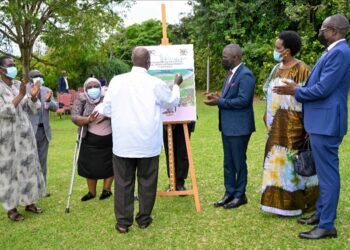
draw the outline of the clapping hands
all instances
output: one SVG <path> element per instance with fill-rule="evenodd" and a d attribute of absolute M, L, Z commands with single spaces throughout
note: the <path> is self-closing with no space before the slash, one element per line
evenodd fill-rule
<path fill-rule="evenodd" d="M 38 80 L 35 84 L 31 86 L 30 93 L 30 95 L 33 101 L 35 99 L 40 89 L 40 81 Z M 22 88 L 23 80 L 22 82 L 21 86 Z"/>
<path fill-rule="evenodd" d="M 49 92 L 48 90 L 45 96 L 45 100 L 46 102 L 50 102 L 52 94 L 52 91 L 49 90 Z"/>
<path fill-rule="evenodd" d="M 221 98 L 221 94 L 218 92 L 210 92 L 206 94 L 206 98 L 208 98 L 204 101 L 204 105 L 205 104 L 209 106 L 216 106 L 218 103 L 219 98 Z"/>

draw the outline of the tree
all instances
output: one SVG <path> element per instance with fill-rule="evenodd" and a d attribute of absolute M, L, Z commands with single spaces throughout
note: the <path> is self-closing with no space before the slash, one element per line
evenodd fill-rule
<path fill-rule="evenodd" d="M 228 0 L 196 0 L 190 2 L 193 6 L 193 15 L 186 17 L 185 22 L 180 24 L 181 29 L 175 29 L 178 35 L 184 34 L 188 40 L 194 42 L 195 54 L 196 82 L 198 88 L 205 88 L 206 77 L 205 66 L 206 62 L 205 57 L 209 52 L 211 59 L 211 86 L 215 89 L 219 89 L 222 85 L 222 80 L 225 74 L 221 66 L 221 57 L 222 49 L 229 43 L 237 43 L 241 45 L 244 51 L 244 62 L 253 72 L 257 78 L 257 94 L 262 92 L 262 86 L 274 64 L 272 56 L 274 44 L 278 34 L 284 30 L 296 30 L 303 40 L 303 48 L 298 57 L 307 63 L 313 65 L 323 49 L 317 38 L 318 31 L 324 18 L 335 13 L 342 13 L 349 16 L 349 0 L 284 0 L 280 1 L 260 0 L 244 0 L 240 1 Z"/>
<path fill-rule="evenodd" d="M 123 2 L 123 0 L 86 0 L 82 1 L 76 0 L 4 0 L 0 2 L 0 33 L 2 37 L 1 43 L 13 43 L 18 45 L 21 53 L 20 59 L 22 63 L 24 76 L 27 77 L 30 67 L 30 62 L 33 57 L 40 61 L 33 53 L 33 46 L 40 36 L 43 36 L 48 43 L 53 42 L 58 37 L 62 38 L 61 42 L 65 41 L 66 36 L 68 37 L 78 33 L 79 30 L 83 30 L 88 31 L 98 27 L 101 33 L 108 31 L 111 27 L 115 27 L 120 20 L 113 8 L 115 4 Z M 5 51 L 0 51 L 4 54 L 11 54 Z M 80 39 L 79 44 L 85 41 Z"/>
<path fill-rule="evenodd" d="M 131 65 L 131 54 L 132 50 L 135 46 L 158 45 L 161 43 L 162 33 L 162 23 L 157 20 L 151 19 L 139 24 L 134 24 L 125 28 L 120 28 L 116 33 L 111 35 L 108 40 L 104 45 L 104 49 L 109 55 L 109 57 L 116 57 L 121 59 L 128 64 Z"/>

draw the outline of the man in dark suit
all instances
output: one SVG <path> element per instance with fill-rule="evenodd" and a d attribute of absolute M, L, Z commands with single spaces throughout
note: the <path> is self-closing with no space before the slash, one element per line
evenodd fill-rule
<path fill-rule="evenodd" d="M 57 110 L 58 106 L 52 94 L 52 90 L 44 86 L 43 85 L 44 81 L 43 76 L 40 71 L 36 70 L 31 70 L 29 73 L 30 80 L 30 84 L 27 85 L 27 93 L 31 92 L 30 91 L 31 85 L 37 83 L 35 82 L 40 81 L 40 90 L 38 96 L 41 102 L 41 107 L 36 114 L 29 114 L 29 118 L 31 122 L 36 139 L 37 146 L 39 159 L 41 167 L 44 177 L 46 185 L 47 165 L 47 159 L 49 143 L 51 139 L 51 133 L 49 112 L 51 111 L 55 112 Z M 49 196 L 48 192 L 45 196 Z"/>
<path fill-rule="evenodd" d="M 316 205 L 318 211 L 309 218 L 302 218 L 297 221 L 302 224 L 317 225 L 311 231 L 299 233 L 299 237 L 306 239 L 316 239 L 337 237 L 337 232 L 334 225 L 340 189 L 339 165 L 338 150 L 343 138 L 347 131 L 348 116 L 347 105 L 348 92 L 350 81 L 350 49 L 348 44 L 345 39 L 349 26 L 349 22 L 345 16 L 337 14 L 326 18 L 322 24 L 319 34 L 319 39 L 327 48 L 325 52 L 316 63 L 304 87 L 300 87 L 293 82 L 285 82 L 287 86 L 276 87 L 274 91 L 279 94 L 295 95 L 296 100 L 303 103 L 304 123 L 305 128 L 310 137 L 312 152 L 315 162 L 317 175 L 319 180 L 320 196 Z"/>
<path fill-rule="evenodd" d="M 58 81 L 58 92 L 61 93 L 68 93 L 69 86 L 68 85 L 68 81 L 66 77 L 66 71 L 64 70 L 62 71 L 61 72 L 61 76 Z"/>
<path fill-rule="evenodd" d="M 222 65 L 228 72 L 223 86 L 221 96 L 218 92 L 208 94 L 205 104 L 212 106 L 218 106 L 219 110 L 219 129 L 222 134 L 222 138 L 224 153 L 224 177 L 225 193 L 223 198 L 214 204 L 215 207 L 236 208 L 247 203 L 247 198 L 245 193 L 247 182 L 247 175 L 246 152 L 249 140 L 252 133 L 255 129 L 253 106 L 253 102 L 255 83 L 255 78 L 253 74 L 247 67 L 243 65 L 241 60 L 243 53 L 239 45 L 235 44 L 228 44 L 223 51 Z"/>

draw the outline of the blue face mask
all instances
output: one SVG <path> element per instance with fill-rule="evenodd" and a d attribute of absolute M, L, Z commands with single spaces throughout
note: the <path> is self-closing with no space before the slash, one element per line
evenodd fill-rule
<path fill-rule="evenodd" d="M 17 75 L 17 68 L 13 66 L 11 67 L 6 68 L 7 72 L 6 76 L 12 79 L 14 79 Z"/>
<path fill-rule="evenodd" d="M 87 92 L 90 98 L 94 100 L 96 100 L 100 95 L 100 88 L 91 88 L 87 90 Z"/>
<path fill-rule="evenodd" d="M 281 53 L 276 51 L 275 49 L 273 53 L 274 60 L 278 61 L 276 62 L 281 62 L 283 58 L 282 57 Z"/>
<path fill-rule="evenodd" d="M 41 87 L 44 83 L 44 81 L 42 77 L 35 77 L 37 78 L 32 78 L 32 80 L 34 84 L 39 80 L 40 82 Z"/>

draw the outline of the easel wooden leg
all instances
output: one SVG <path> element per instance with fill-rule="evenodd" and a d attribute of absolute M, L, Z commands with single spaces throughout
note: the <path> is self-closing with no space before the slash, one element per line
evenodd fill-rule
<path fill-rule="evenodd" d="M 168 148 L 169 170 L 169 175 L 170 191 L 166 192 L 158 191 L 156 196 L 170 196 L 193 195 L 194 197 L 196 211 L 197 213 L 201 212 L 201 208 L 199 198 L 197 185 L 191 149 L 189 136 L 187 123 L 183 123 L 183 127 L 184 133 L 187 152 L 189 163 L 189 169 L 191 177 L 192 183 L 192 189 L 180 191 L 176 191 L 176 179 L 175 172 L 174 153 L 173 142 L 172 125 L 167 123 L 168 143 Z"/>
<path fill-rule="evenodd" d="M 173 141 L 172 126 L 173 125 L 169 124 L 167 126 L 168 148 L 168 152 L 169 168 L 169 177 L 170 191 L 174 191 L 176 190 L 176 186 L 175 167 L 174 154 Z"/>
<path fill-rule="evenodd" d="M 193 161 L 189 135 L 188 128 L 187 124 L 183 124 L 183 128 L 184 132 L 186 145 L 188 158 L 189 162 L 189 168 L 191 176 L 192 182 L 192 186 L 194 198 L 196 209 L 197 212 L 200 212 L 201 210 L 198 192 L 197 182 L 196 181 L 195 171 Z"/>

